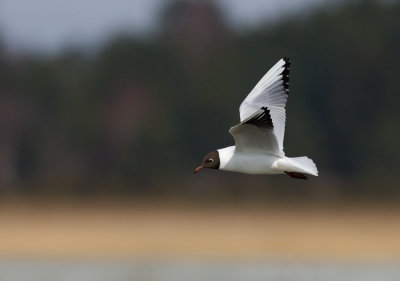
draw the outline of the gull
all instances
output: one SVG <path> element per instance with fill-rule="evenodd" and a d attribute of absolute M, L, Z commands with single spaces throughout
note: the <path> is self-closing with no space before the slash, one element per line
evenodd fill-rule
<path fill-rule="evenodd" d="M 201 165 L 194 170 L 194 174 L 206 168 L 223 170 L 248 174 L 286 174 L 292 178 L 301 179 L 307 179 L 306 174 L 318 176 L 318 171 L 316 166 L 312 160 L 306 156 L 298 157 L 286 157 L 283 149 L 283 145 L 286 116 L 285 106 L 287 101 L 289 90 L 289 72 L 291 61 L 286 57 L 281 59 L 265 74 L 248 95 L 241 104 L 239 109 L 240 117 L 240 123 L 230 128 L 229 133 L 234 137 L 235 145 L 215 150 L 208 153 L 204 158 Z"/>

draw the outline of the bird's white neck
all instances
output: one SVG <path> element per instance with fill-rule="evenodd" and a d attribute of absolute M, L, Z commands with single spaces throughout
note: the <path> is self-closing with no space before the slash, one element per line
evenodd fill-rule
<path fill-rule="evenodd" d="M 234 154 L 235 150 L 235 146 L 229 146 L 231 147 L 227 147 L 220 149 L 217 150 L 219 154 L 220 164 L 219 169 L 224 170 L 227 164 L 232 158 Z"/>

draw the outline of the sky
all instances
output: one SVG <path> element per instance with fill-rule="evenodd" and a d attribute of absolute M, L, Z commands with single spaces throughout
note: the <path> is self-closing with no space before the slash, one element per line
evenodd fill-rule
<path fill-rule="evenodd" d="M 17 50 L 29 50 L 49 52 L 53 52 L 68 46 L 88 46 L 101 43 L 114 33 L 125 31 L 139 35 L 144 34 L 155 29 L 160 11 L 168 0 L 46 0 L 0 0 L 0 37 L 7 48 Z M 261 22 L 278 19 L 285 15 L 302 10 L 307 10 L 314 6 L 321 5 L 330 0 L 216 0 L 230 23 L 237 28 L 245 28 L 254 26 Z"/>

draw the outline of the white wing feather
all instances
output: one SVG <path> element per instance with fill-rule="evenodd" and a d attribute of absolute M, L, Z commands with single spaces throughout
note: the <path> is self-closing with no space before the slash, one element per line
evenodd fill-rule
<path fill-rule="evenodd" d="M 229 130 L 229 132 L 233 137 L 235 141 L 235 150 L 243 152 L 248 153 L 280 155 L 281 154 L 277 140 L 275 135 L 273 131 L 273 126 L 269 110 L 262 108 L 257 111 L 251 116 Z"/>
<path fill-rule="evenodd" d="M 285 107 L 288 95 L 288 75 L 290 63 L 289 59 L 280 59 L 262 78 L 245 99 L 240 106 L 240 120 L 243 121 L 250 117 L 262 107 L 266 107 L 269 109 L 274 128 L 273 129 L 273 133 L 275 134 L 281 154 L 284 154 L 283 149 L 283 144 L 285 127 L 286 115 Z"/>

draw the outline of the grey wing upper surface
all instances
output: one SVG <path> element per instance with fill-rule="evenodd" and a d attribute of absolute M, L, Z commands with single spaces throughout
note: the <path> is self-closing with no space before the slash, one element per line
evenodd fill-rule
<path fill-rule="evenodd" d="M 264 76 L 257 84 L 241 104 L 240 109 L 240 117 L 241 123 L 231 128 L 229 131 L 235 140 L 237 150 L 260 153 L 267 153 L 279 155 L 284 155 L 283 148 L 283 144 L 286 116 L 285 107 L 288 95 L 290 59 L 285 58 L 278 61 Z"/>

